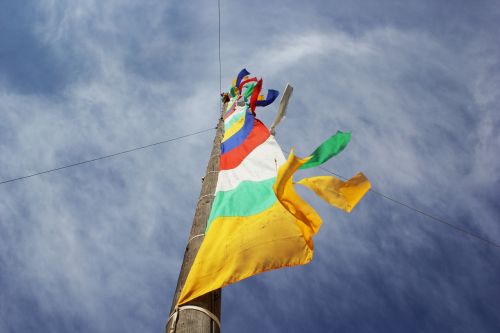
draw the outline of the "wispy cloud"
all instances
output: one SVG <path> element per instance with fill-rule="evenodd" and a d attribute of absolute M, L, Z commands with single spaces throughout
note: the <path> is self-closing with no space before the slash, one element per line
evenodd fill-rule
<path fill-rule="evenodd" d="M 498 195 L 499 172 L 499 52 L 494 32 L 499 13 L 493 1 L 479 5 L 463 3 L 459 6 L 429 2 L 402 6 L 386 3 L 349 4 L 332 2 L 295 4 L 222 2 L 222 34 L 223 86 L 227 86 L 242 66 L 264 79 L 265 87 L 280 89 L 289 81 L 295 88 L 286 121 L 278 128 L 278 140 L 285 149 L 296 145 L 299 154 L 306 155 L 320 142 L 338 129 L 353 131 L 352 143 L 326 167 L 347 176 L 363 170 L 377 189 L 498 242 L 500 238 Z M 45 1 L 22 4 L 10 3 L 1 11 L 0 60 L 0 179 L 6 179 L 162 140 L 214 126 L 218 116 L 217 9 L 213 4 L 117 1 Z M 134 332 L 161 331 L 166 319 L 213 135 L 209 133 L 104 161 L 0 186 L 0 331 L 101 332 L 128 331 Z M 224 290 L 222 321 L 226 331 L 250 332 L 349 331 L 498 331 L 498 251 L 370 193 L 350 216 L 335 212 L 302 190 L 324 217 L 324 225 L 316 240 L 315 258 L 310 265 L 263 274 Z M 268 123 L 273 119 L 275 105 L 261 110 L 259 116 Z"/>

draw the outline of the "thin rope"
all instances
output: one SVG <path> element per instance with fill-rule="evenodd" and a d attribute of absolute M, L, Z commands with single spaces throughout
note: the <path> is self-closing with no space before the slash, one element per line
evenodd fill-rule
<path fill-rule="evenodd" d="M 370 191 L 384 198 L 422 215 L 434 221 L 445 225 L 472 237 L 496 247 L 500 247 L 500 245 L 488 239 L 453 224 L 435 216 L 422 210 L 416 208 L 410 205 L 395 199 L 384 194 L 374 189 L 370 189 Z M 344 180 L 348 179 L 323 167 L 319 166 L 319 168 L 323 170 Z"/>
<path fill-rule="evenodd" d="M 218 0 L 218 51 L 219 71 L 219 95 L 222 94 L 222 83 L 221 56 L 221 17 L 220 0 Z M 222 98 L 220 101 L 220 108 L 222 108 Z"/>
<path fill-rule="evenodd" d="M 199 197 L 199 201 L 204 198 L 207 197 L 215 197 L 215 194 L 207 194 L 203 195 Z"/>
<path fill-rule="evenodd" d="M 161 141 L 143 146 L 134 148 L 119 152 L 79 162 L 43 171 L 38 172 L 31 174 L 15 178 L 6 180 L 0 182 L 0 185 L 21 180 L 53 172 L 72 167 L 78 166 L 84 164 L 90 163 L 101 160 L 136 151 L 167 143 L 185 138 L 203 133 L 214 130 L 216 128 L 210 128 L 204 130 L 184 135 L 174 138 Z"/>
<path fill-rule="evenodd" d="M 204 232 L 203 234 L 199 234 L 194 236 L 189 239 L 187 244 L 189 245 L 191 241 L 199 237 L 201 237 L 205 236 Z"/>
<path fill-rule="evenodd" d="M 176 327 L 179 315 L 179 312 L 187 310 L 193 310 L 201 312 L 208 316 L 212 321 L 218 325 L 219 329 L 221 328 L 221 324 L 217 316 L 210 311 L 204 308 L 198 306 L 190 305 L 185 305 L 177 307 L 176 307 L 174 311 L 169 317 L 166 323 L 171 322 L 169 326 L 169 333 L 173 333 L 176 332 Z"/>

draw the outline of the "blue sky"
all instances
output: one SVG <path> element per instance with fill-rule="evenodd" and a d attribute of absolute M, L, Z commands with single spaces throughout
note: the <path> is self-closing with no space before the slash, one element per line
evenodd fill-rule
<path fill-rule="evenodd" d="M 372 1 L 250 2 L 222 0 L 222 84 L 225 88 L 242 67 L 264 78 L 264 87 L 282 90 L 288 81 L 295 87 L 285 121 L 278 128 L 277 139 L 285 150 L 295 146 L 299 155 L 305 155 L 336 130 L 351 130 L 354 136 L 348 148 L 325 167 L 348 178 L 361 170 L 371 179 L 374 189 L 500 243 L 499 216 L 500 152 L 500 45 L 497 31 L 500 14 L 499 1 Z M 70 0 L 0 1 L 0 181 L 182 135 L 216 126 L 219 100 L 217 2 L 109 1 Z M 169 144 L 0 186 L 0 332 L 159 332 L 164 328 L 214 133 L 210 132 Z M 304 190 L 300 193 L 310 200 L 325 220 L 315 240 L 315 258 L 310 265 L 266 273 L 223 289 L 222 324 L 225 332 L 498 332 L 500 328 L 500 251 L 369 192 L 351 215 L 335 210 Z M 274 117 L 276 104 L 260 110 L 259 116 L 269 125 Z M 302 175 L 323 173 L 318 169 Z"/>

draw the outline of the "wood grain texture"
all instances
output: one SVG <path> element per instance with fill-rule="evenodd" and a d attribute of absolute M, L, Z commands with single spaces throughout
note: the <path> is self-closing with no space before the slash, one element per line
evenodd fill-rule
<path fill-rule="evenodd" d="M 186 247 L 183 261 L 173 299 L 170 313 L 173 313 L 177 301 L 190 269 L 203 240 L 204 236 L 194 237 L 204 233 L 213 202 L 219 171 L 221 141 L 224 134 L 224 123 L 222 115 L 227 104 L 223 104 L 222 107 L 212 150 L 207 167 L 195 213 L 194 219 L 188 240 L 189 241 Z M 216 323 L 204 313 L 194 310 L 185 310 L 178 312 L 177 322 L 175 326 L 175 333 L 219 333 L 220 329 Z M 220 319 L 221 299 L 221 290 L 218 289 L 189 302 L 187 304 L 201 307 L 211 312 Z M 166 325 L 166 333 L 168 333 L 170 328 L 170 320 Z"/>

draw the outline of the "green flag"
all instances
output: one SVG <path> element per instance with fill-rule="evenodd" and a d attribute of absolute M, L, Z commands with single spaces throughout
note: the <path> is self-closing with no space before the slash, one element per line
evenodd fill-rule
<path fill-rule="evenodd" d="M 351 136 L 351 132 L 345 132 L 337 131 L 337 133 L 329 138 L 318 147 L 311 155 L 312 156 L 309 161 L 302 165 L 299 169 L 305 169 L 317 166 L 322 164 L 327 161 L 334 156 L 338 154 L 346 147 L 350 140 Z"/>

